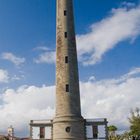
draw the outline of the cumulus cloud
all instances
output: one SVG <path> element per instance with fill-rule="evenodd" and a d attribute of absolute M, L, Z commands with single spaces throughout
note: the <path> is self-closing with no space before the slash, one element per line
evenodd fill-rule
<path fill-rule="evenodd" d="M 125 2 L 122 2 L 121 6 L 127 6 L 128 8 L 131 7 L 129 8 L 134 7 L 137 5 L 135 3 L 129 2 L 123 1 Z"/>
<path fill-rule="evenodd" d="M 2 69 L 0 69 L 0 83 L 7 83 L 9 79 L 9 75 L 7 71 Z"/>
<path fill-rule="evenodd" d="M 130 40 L 130 42 L 133 42 L 140 34 L 140 6 L 135 6 L 134 4 L 125 2 L 124 4 L 123 2 L 123 7 L 116 9 L 112 9 L 109 16 L 105 18 L 99 22 L 95 23 L 96 24 L 91 25 L 90 30 L 91 31 L 85 34 L 77 35 L 78 52 L 80 61 L 85 65 L 92 65 L 98 63 L 96 62 L 100 62 L 104 54 L 108 51 L 114 48 L 119 43 L 126 40 Z"/>
<path fill-rule="evenodd" d="M 118 126 L 118 127 L 121 131 L 124 130 L 128 129 L 129 123 L 127 117 L 128 119 L 129 113 L 131 108 L 139 107 L 140 105 L 139 99 L 140 97 L 139 93 L 140 89 L 140 68 L 137 68 L 133 69 L 128 73 L 124 75 L 117 79 L 107 79 L 99 81 L 93 81 L 89 80 L 88 82 L 81 82 L 82 102 L 82 108 L 84 116 L 91 118 L 105 117 L 109 119 L 110 124 L 114 124 Z"/>
<path fill-rule="evenodd" d="M 33 49 L 35 50 L 39 50 L 46 51 L 50 51 L 50 49 L 48 47 L 44 46 L 39 46 Z"/>
<path fill-rule="evenodd" d="M 23 75 L 18 76 L 20 75 L 13 75 L 13 77 L 11 77 L 11 81 L 18 81 L 22 79 L 25 79 L 25 75 L 21 74 Z"/>
<path fill-rule="evenodd" d="M 34 60 L 35 63 L 46 63 L 50 64 L 55 63 L 56 58 L 56 54 L 55 51 L 47 51 L 39 55 L 39 57 L 35 59 Z"/>
<path fill-rule="evenodd" d="M 0 104 L 0 125 L 1 123 L 0 131 L 7 130 L 7 128 L 9 125 L 13 125 L 17 131 L 26 131 L 27 134 L 28 129 L 28 125 L 30 120 L 33 119 L 43 119 L 52 118 L 52 117 L 54 113 L 54 90 L 55 90 L 54 86 L 47 87 L 45 86 L 40 87 L 32 86 L 22 86 L 17 89 L 18 90 L 10 89 L 6 89 L 6 91 L 2 94 L 0 94 L 0 102 L 4 103 L 2 104 Z"/>
<path fill-rule="evenodd" d="M 128 73 L 123 75 L 117 79 L 106 79 L 97 81 L 91 76 L 88 81 L 84 82 L 80 82 L 81 94 L 82 113 L 85 118 L 100 118 L 106 117 L 110 123 L 117 125 L 120 130 L 124 130 L 128 129 L 129 124 L 127 119 L 131 108 L 139 107 L 140 105 L 139 99 L 140 97 L 139 93 L 140 89 L 140 68 L 135 68 Z M 0 132 L 4 129 L 6 130 L 9 125 L 13 125 L 16 129 L 16 131 L 22 131 L 27 133 L 29 120 L 36 119 L 44 119 L 53 118 L 54 114 L 55 92 L 55 86 L 44 86 L 40 87 L 32 86 L 22 86 L 17 89 L 6 89 L 4 93 L 0 95 L 0 102 L 3 104 L 0 104 L 0 125 L 1 123 Z"/>
<path fill-rule="evenodd" d="M 13 63 L 17 66 L 18 66 L 24 63 L 25 62 L 25 58 L 18 57 L 13 54 L 9 52 L 4 52 L 6 53 L 2 53 L 1 58 L 5 60 L 7 60 Z"/>
<path fill-rule="evenodd" d="M 45 46 L 39 46 L 35 48 L 34 49 L 34 50 L 41 51 L 42 51 L 37 58 L 34 58 L 33 61 L 38 64 L 41 63 L 46 63 L 51 64 L 55 63 L 56 59 L 56 52 L 53 50 L 52 50 Z"/>

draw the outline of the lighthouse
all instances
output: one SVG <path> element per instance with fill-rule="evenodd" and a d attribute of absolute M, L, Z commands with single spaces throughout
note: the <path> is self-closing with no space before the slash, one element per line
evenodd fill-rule
<path fill-rule="evenodd" d="M 55 106 L 56 110 L 54 118 L 49 120 L 30 120 L 30 138 L 33 140 L 47 139 L 54 140 L 78 140 L 99 139 L 103 139 L 108 140 L 108 134 L 107 123 L 108 123 L 106 118 L 102 118 L 86 119 L 82 117 L 81 112 L 79 81 L 78 67 L 77 56 L 76 42 L 75 33 L 74 21 L 73 6 L 73 0 L 56 0 L 57 7 L 56 22 L 56 104 Z M 99 126 L 103 128 L 100 133 Z M 102 136 L 99 134 L 102 133 Z"/>
<path fill-rule="evenodd" d="M 76 41 L 75 36 L 74 20 L 73 11 L 73 0 L 57 0 L 57 17 L 56 22 L 57 20 L 56 29 L 56 113 L 55 117 L 53 121 L 53 140 L 85 140 L 85 125 L 83 117 L 81 115 L 80 97 L 79 86 L 78 64 L 77 59 Z"/>

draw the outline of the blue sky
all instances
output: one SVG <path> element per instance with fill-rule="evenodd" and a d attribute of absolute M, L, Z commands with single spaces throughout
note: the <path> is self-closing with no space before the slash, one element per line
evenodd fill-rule
<path fill-rule="evenodd" d="M 130 109 L 140 105 L 138 99 L 131 97 L 133 93 L 135 97 L 139 97 L 138 90 L 139 92 L 140 75 L 140 46 L 140 11 L 139 0 L 105 0 L 107 1 L 99 0 L 74 0 L 75 20 L 79 66 L 82 103 L 83 110 L 82 112 L 84 117 L 107 117 L 114 112 L 120 117 L 112 117 L 108 118 L 110 121 L 118 126 L 120 131 L 127 130 L 128 128 L 127 116 Z M 53 116 L 54 110 L 54 99 L 51 99 L 52 102 L 48 101 L 54 93 L 55 77 L 55 26 L 56 22 L 55 17 L 56 9 L 55 0 L 0 0 L 0 90 L 0 112 L 4 114 L 0 119 L 6 118 L 8 121 L 0 131 L 4 132 L 7 127 L 12 124 L 17 130 L 20 135 L 24 134 L 27 135 L 27 127 L 29 119 L 45 119 Z M 24 122 L 16 121 L 14 112 L 19 110 L 12 104 L 20 104 L 17 99 L 24 99 L 29 94 L 29 104 L 39 96 L 39 101 L 36 99 L 36 104 L 42 104 L 37 106 L 33 103 L 28 111 L 29 115 L 24 117 Z M 95 106 L 95 113 L 91 107 L 88 111 L 86 103 L 89 99 L 85 101 L 82 98 L 86 96 L 92 96 L 93 98 L 90 102 L 89 106 Z M 41 91 L 49 103 L 48 104 L 42 105 L 43 98 L 38 95 Z M 123 104 L 119 106 L 120 110 L 116 109 L 120 100 L 125 97 L 129 97 Z M 122 118 L 122 110 L 127 114 L 121 122 L 117 122 L 117 118 Z M 41 114 L 37 113 L 35 118 L 31 112 L 36 109 Z M 23 115 L 20 111 L 17 115 L 18 119 Z M 127 106 L 128 101 L 133 102 L 135 104 Z M 106 109 L 103 109 L 101 105 L 102 103 L 106 104 Z M 26 109 L 26 105 L 23 106 L 24 102 L 22 105 L 23 113 Z M 32 91 L 36 93 L 31 97 Z M 13 120 L 9 121 L 11 115 Z M 42 113 L 45 109 L 47 113 Z M 6 112 L 10 111 L 10 115 Z M 132 86 L 132 89 L 127 88 Z M 48 92 L 46 97 L 45 92 Z M 85 95 L 83 91 L 87 92 Z"/>
<path fill-rule="evenodd" d="M 41 84 L 41 85 L 45 83 L 50 84 L 54 84 L 55 77 L 54 70 L 55 66 L 51 65 L 43 64 L 37 65 L 33 63 L 33 58 L 37 57 L 40 52 L 33 50 L 36 48 L 41 46 L 45 46 L 51 50 L 55 50 L 55 1 L 48 0 L 44 0 L 40 1 L 36 0 L 35 1 L 31 0 L 28 1 L 24 0 L 19 1 L 17 0 L 11 1 L 7 0 L 5 1 L 1 0 L 0 9 L 0 21 L 1 19 L 0 28 L 1 29 L 0 36 L 0 52 L 10 52 L 21 57 L 26 57 L 26 61 L 24 65 L 21 69 L 26 73 L 26 80 L 21 82 L 27 84 Z M 80 64 L 80 77 L 83 81 L 89 76 L 93 74 L 99 79 L 118 76 L 127 72 L 131 69 L 130 68 L 139 66 L 139 62 L 140 58 L 139 56 L 138 37 L 132 45 L 129 40 L 121 41 L 123 42 L 116 44 L 119 46 L 114 49 L 109 51 L 103 56 L 104 61 L 97 64 L 84 67 Z M 105 3 L 99 0 L 100 1 L 94 0 L 96 1 L 86 3 L 84 0 L 79 1 L 75 1 L 75 16 L 76 34 L 82 34 L 86 33 L 90 30 L 89 28 L 92 24 L 97 22 L 108 16 L 109 16 L 111 9 L 114 8 L 120 7 L 120 3 L 124 1 L 113 1 L 109 0 Z M 1 60 L 1 67 L 10 69 L 12 75 L 16 72 L 18 74 L 19 69 L 17 70 L 13 65 L 8 62 Z M 126 1 L 129 2 L 138 3 L 138 1 Z M 52 71 L 53 73 L 51 76 L 48 71 Z M 41 70 L 42 74 L 38 74 Z"/>

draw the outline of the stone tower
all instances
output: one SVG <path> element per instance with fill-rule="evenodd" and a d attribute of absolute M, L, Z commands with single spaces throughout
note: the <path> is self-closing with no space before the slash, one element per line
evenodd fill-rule
<path fill-rule="evenodd" d="M 7 131 L 9 140 L 13 140 L 14 138 L 14 129 L 11 125 L 10 128 L 9 126 Z"/>
<path fill-rule="evenodd" d="M 57 31 L 56 36 L 57 36 L 56 40 L 57 44 L 56 49 L 57 50 L 56 57 L 56 113 L 55 117 L 53 121 L 53 140 L 85 140 L 85 125 L 83 117 L 82 118 L 81 113 L 80 100 L 79 85 L 78 66 L 77 61 L 76 41 L 75 38 L 74 19 L 73 14 L 73 0 L 57 0 Z"/>

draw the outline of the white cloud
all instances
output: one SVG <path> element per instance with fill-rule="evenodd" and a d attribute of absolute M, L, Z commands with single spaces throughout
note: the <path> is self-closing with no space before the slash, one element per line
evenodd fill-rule
<path fill-rule="evenodd" d="M 140 105 L 140 100 L 139 102 L 140 95 L 139 93 L 140 89 L 140 85 L 139 87 L 140 81 L 140 68 L 136 68 L 132 70 L 129 73 L 124 75 L 117 79 L 107 79 L 99 81 L 95 81 L 81 82 L 82 102 L 82 108 L 84 116 L 91 118 L 95 117 L 107 117 L 110 123 L 110 124 L 114 124 L 118 126 L 118 128 L 122 130 L 127 128 L 128 130 L 129 123 L 127 117 L 128 119 L 129 113 L 131 108 L 139 107 Z"/>
<path fill-rule="evenodd" d="M 55 90 L 54 86 L 47 87 L 45 86 L 40 87 L 30 86 L 21 86 L 16 90 L 12 89 L 8 89 L 2 94 L 0 94 L 0 101 L 4 104 L 0 104 L 0 125 L 1 123 L 0 131 L 7 130 L 7 128 L 9 125 L 13 125 L 16 129 L 18 131 L 26 131 L 27 134 L 28 129 L 28 125 L 30 120 L 33 119 L 43 119 L 52 118 L 52 117 L 54 113 L 54 90 Z"/>
<path fill-rule="evenodd" d="M 25 79 L 25 75 L 21 74 L 23 75 L 12 75 L 14 76 L 10 79 L 13 81 L 18 81 L 22 79 Z"/>
<path fill-rule="evenodd" d="M 91 76 L 89 79 L 89 81 L 95 81 L 96 79 L 96 77 L 95 76 Z"/>
<path fill-rule="evenodd" d="M 46 51 L 50 51 L 50 49 L 48 47 L 44 46 L 39 46 L 33 49 L 35 50 L 39 50 Z"/>
<path fill-rule="evenodd" d="M 91 31 L 85 34 L 81 35 L 77 35 L 78 52 L 80 61 L 85 65 L 92 65 L 100 61 L 105 53 L 111 49 L 113 49 L 117 44 L 121 42 L 129 39 L 132 43 L 140 33 L 140 6 L 132 6 L 132 3 L 124 3 L 125 7 L 120 8 L 116 9 L 112 9 L 110 15 L 99 22 L 94 24 L 90 26 Z"/>
<path fill-rule="evenodd" d="M 9 75 L 7 71 L 2 69 L 0 69 L 0 83 L 7 83 L 9 79 Z"/>
<path fill-rule="evenodd" d="M 131 7 L 129 8 L 134 7 L 137 5 L 135 3 L 129 2 L 123 1 L 125 2 L 122 2 L 121 6 L 127 6 L 128 8 Z"/>
<path fill-rule="evenodd" d="M 50 64 L 55 63 L 56 58 L 56 54 L 55 51 L 49 51 L 45 52 L 39 55 L 40 56 L 36 59 L 34 59 L 34 62 L 37 63 L 49 63 Z"/>
<path fill-rule="evenodd" d="M 110 123 L 117 125 L 119 129 L 128 128 L 128 122 L 127 118 L 129 114 L 131 108 L 140 107 L 140 100 L 139 102 L 140 95 L 139 93 L 140 89 L 140 68 L 135 68 L 128 73 L 124 75 L 117 79 L 107 79 L 96 81 L 93 77 L 89 78 L 90 80 L 86 82 L 80 82 L 81 92 L 82 114 L 87 118 L 100 118 L 107 117 Z M 28 131 L 28 124 L 31 119 L 44 119 L 53 118 L 54 114 L 55 90 L 55 86 L 44 86 L 40 87 L 32 86 L 20 86 L 17 90 L 11 89 L 6 89 L 4 93 L 0 95 L 0 109 L 0 125 L 1 123 L 0 131 L 6 130 L 9 125 L 13 125 L 16 129 L 16 131 Z"/>
<path fill-rule="evenodd" d="M 9 52 L 4 52 L 6 53 L 2 53 L 1 58 L 5 60 L 7 60 L 13 63 L 18 66 L 24 63 L 25 62 L 25 58 L 18 57 L 13 54 Z"/>

